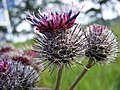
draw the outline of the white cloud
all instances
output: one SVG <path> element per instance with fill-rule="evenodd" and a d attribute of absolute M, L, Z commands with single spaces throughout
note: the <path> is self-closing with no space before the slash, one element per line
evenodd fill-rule
<path fill-rule="evenodd" d="M 31 27 L 29 23 L 27 21 L 23 21 L 17 28 L 17 31 L 20 32 L 23 30 L 30 31 L 31 31 Z"/>

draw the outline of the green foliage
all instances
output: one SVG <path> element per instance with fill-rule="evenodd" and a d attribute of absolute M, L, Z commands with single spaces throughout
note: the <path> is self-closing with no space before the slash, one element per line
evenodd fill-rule
<path fill-rule="evenodd" d="M 120 23 L 115 23 L 117 24 L 114 24 L 110 27 L 117 36 L 118 42 L 120 39 Z"/>
<path fill-rule="evenodd" d="M 22 42 L 12 44 L 16 47 L 14 48 L 22 48 L 28 46 L 26 47 L 33 46 L 31 45 L 35 42 L 33 40 L 29 40 L 25 42 L 20 43 Z"/>
<path fill-rule="evenodd" d="M 117 78 L 120 77 L 119 75 L 120 75 L 119 64 L 120 64 L 118 60 L 117 61 L 117 62 L 112 64 L 108 66 L 103 66 L 99 65 L 99 66 L 96 65 L 93 67 L 91 69 L 84 77 L 80 82 L 78 86 L 77 86 L 75 90 L 120 90 L 120 85 L 119 87 L 120 81 L 119 82 L 120 78 L 119 79 L 118 81 Z M 66 71 L 64 71 L 63 76 L 62 82 L 61 85 L 61 90 L 68 90 L 68 89 L 72 83 L 76 78 L 79 74 L 83 68 L 84 67 L 82 67 L 78 65 L 72 69 L 74 69 L 74 72 L 71 70 L 70 69 Z M 56 69 L 53 74 L 50 76 L 48 72 L 49 71 L 45 71 L 42 75 L 43 78 L 41 83 L 39 84 L 41 88 L 42 87 L 47 87 L 52 88 L 52 90 L 54 89 L 55 82 L 56 76 Z M 113 89 L 116 88 L 118 89 Z M 117 79 L 117 83 L 116 81 Z M 118 87 L 115 87 L 116 86 Z"/>

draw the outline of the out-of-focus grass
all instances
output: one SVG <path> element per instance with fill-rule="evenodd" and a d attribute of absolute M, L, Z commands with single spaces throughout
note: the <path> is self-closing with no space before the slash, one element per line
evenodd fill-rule
<path fill-rule="evenodd" d="M 115 86 L 120 87 L 119 85 L 115 84 L 117 79 L 120 77 L 120 71 L 119 66 L 120 68 L 119 64 L 120 64 L 118 60 L 116 60 L 118 61 L 108 66 L 102 66 L 98 65 L 98 66 L 96 65 L 90 69 L 91 70 L 87 72 L 87 73 L 82 79 L 79 84 L 76 88 L 75 90 L 115 90 L 114 88 L 117 88 L 113 86 Z M 74 73 L 73 71 L 69 69 L 68 71 L 64 71 L 63 76 L 61 87 L 61 90 L 68 90 L 68 89 L 72 83 L 76 78 L 79 74 L 83 68 L 84 67 L 82 67 L 78 65 L 75 67 L 74 68 Z M 54 73 L 50 76 L 47 70 L 42 74 L 42 80 L 40 86 L 43 87 L 48 87 L 52 88 L 52 90 L 54 89 L 55 82 L 56 76 L 56 71 L 55 69 Z M 117 90 L 120 90 L 120 88 L 118 89 Z"/>
<path fill-rule="evenodd" d="M 117 58 L 115 63 L 112 63 L 108 66 L 104 66 L 98 65 L 98 66 L 96 65 L 92 67 L 82 79 L 78 85 L 75 90 L 120 90 L 120 61 L 119 57 Z M 68 89 L 72 83 L 76 78 L 82 70 L 83 68 L 82 66 L 76 65 L 78 66 L 74 67 L 73 66 L 74 72 L 70 69 L 66 70 L 63 72 L 63 76 L 61 86 L 61 90 L 68 90 Z M 41 76 L 42 80 L 41 81 L 38 85 L 40 87 L 48 87 L 52 89 L 53 90 L 55 85 L 56 78 L 56 74 L 57 70 L 56 69 L 50 77 L 48 70 L 49 69 L 45 70 Z M 115 24 L 110 27 L 113 31 L 118 37 L 118 42 L 120 39 L 120 24 L 118 23 L 119 24 Z M 21 43 L 13 44 L 17 47 L 21 47 L 27 45 L 32 45 L 33 41 L 32 39 L 32 41 L 28 41 L 25 43 Z"/>
<path fill-rule="evenodd" d="M 110 27 L 113 31 L 114 33 L 117 37 L 118 41 L 120 41 L 120 23 L 115 23 L 117 24 L 114 24 Z"/>
<path fill-rule="evenodd" d="M 16 43 L 12 44 L 16 47 L 14 48 L 20 48 L 32 46 L 34 42 L 33 40 L 28 40 L 28 41 L 20 43 Z"/>

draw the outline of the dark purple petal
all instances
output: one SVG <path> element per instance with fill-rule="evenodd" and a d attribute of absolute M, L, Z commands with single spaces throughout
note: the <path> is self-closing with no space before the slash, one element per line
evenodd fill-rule
<path fill-rule="evenodd" d="M 75 19 L 76 19 L 76 18 L 79 14 L 81 12 L 79 12 L 73 16 L 66 21 L 65 24 L 67 24 L 71 21 Z"/>
<path fill-rule="evenodd" d="M 62 20 L 64 19 L 61 19 L 60 22 L 59 26 L 63 25 L 62 24 Z"/>
<path fill-rule="evenodd" d="M 55 11 L 56 15 L 60 15 L 56 12 Z"/>
<path fill-rule="evenodd" d="M 53 20 L 50 20 L 53 26 L 54 26 L 54 24 Z"/>
<path fill-rule="evenodd" d="M 39 22 L 43 27 L 47 28 L 48 27 L 41 22 Z"/>
<path fill-rule="evenodd" d="M 39 23 L 39 21 L 33 18 L 33 20 L 35 23 Z"/>
<path fill-rule="evenodd" d="M 72 12 L 72 10 L 70 10 L 68 14 L 68 18 L 71 16 Z"/>

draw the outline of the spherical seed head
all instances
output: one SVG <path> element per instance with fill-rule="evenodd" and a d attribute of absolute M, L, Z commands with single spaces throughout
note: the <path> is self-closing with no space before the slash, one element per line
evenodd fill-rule
<path fill-rule="evenodd" d="M 37 72 L 34 68 L 29 65 L 25 65 L 17 61 L 16 61 L 9 59 L 10 60 L 5 60 L 4 62 L 4 60 L 1 62 L 0 63 L 2 63 L 2 67 L 4 66 L 4 68 L 2 68 L 2 72 L 0 70 L 0 89 L 3 90 L 28 90 L 32 88 L 35 84 L 37 81 L 38 76 L 39 76 Z M 9 68 L 6 68 L 6 66 L 9 66 Z M 4 63 L 6 64 L 7 61 L 7 65 L 3 65 L 5 64 Z"/>
<path fill-rule="evenodd" d="M 86 48 L 85 55 L 91 59 L 96 60 L 98 62 L 105 64 L 107 64 L 111 62 L 116 58 L 118 50 L 117 47 L 118 49 L 118 42 L 116 41 L 116 37 L 110 29 L 109 29 L 105 26 L 97 24 L 92 24 L 94 25 L 90 25 L 89 28 L 88 26 L 85 32 L 86 40 L 85 44 Z"/>
<path fill-rule="evenodd" d="M 30 89 L 36 84 L 37 80 L 37 79 L 39 75 L 36 69 L 37 65 L 34 69 L 34 67 L 31 62 L 31 57 L 32 56 L 29 56 L 33 54 L 28 55 L 30 54 L 24 54 L 23 52 L 25 51 L 21 50 L 23 51 L 21 54 L 21 52 L 18 51 L 13 49 L 12 47 L 8 45 L 9 46 L 1 46 L 0 49 L 0 90 L 28 90 Z"/>
<path fill-rule="evenodd" d="M 34 46 L 34 51 L 35 51 L 40 54 L 39 55 L 37 58 L 39 58 L 41 60 L 40 63 L 45 64 L 45 68 L 50 66 L 51 67 L 51 71 L 53 70 L 55 66 L 59 66 L 58 67 L 61 65 L 65 65 L 64 66 L 68 67 L 70 66 L 72 62 L 77 62 L 75 58 L 76 57 L 81 57 L 83 56 L 84 48 L 82 42 L 84 42 L 83 32 L 80 26 L 78 25 L 76 25 L 76 26 L 70 29 L 64 31 L 62 30 L 61 29 L 55 32 L 49 33 L 48 32 L 44 34 L 42 34 L 38 32 L 36 33 L 35 40 L 36 44 Z"/>
<path fill-rule="evenodd" d="M 70 28 L 74 25 L 75 25 L 75 20 L 79 14 L 81 12 L 79 11 L 74 14 L 73 15 L 73 10 L 71 9 L 70 11 L 66 13 L 67 12 L 60 13 L 60 14 L 56 12 L 54 13 L 52 12 L 48 15 L 44 15 L 46 14 L 42 15 L 41 13 L 38 13 L 38 15 L 36 15 L 28 13 L 26 19 L 28 21 L 34 26 L 36 26 L 36 29 L 40 32 L 42 33 L 47 32 L 52 32 L 60 29 L 65 30 L 69 29 Z"/>

